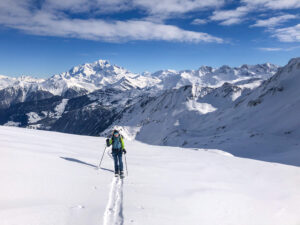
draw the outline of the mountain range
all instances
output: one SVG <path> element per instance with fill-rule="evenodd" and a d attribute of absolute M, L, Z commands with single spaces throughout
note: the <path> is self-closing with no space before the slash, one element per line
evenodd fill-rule
<path fill-rule="evenodd" d="M 185 70 L 181 71 L 163 70 L 152 73 L 137 74 L 103 60 L 74 67 L 67 72 L 55 75 L 47 79 L 37 79 L 29 77 L 12 78 L 0 75 L 0 124 L 5 125 L 57 131 L 78 134 L 98 136 L 104 136 L 109 134 L 111 130 L 117 127 L 127 139 L 133 139 L 152 144 L 178 146 L 193 148 L 214 148 L 223 150 L 239 156 L 248 157 L 263 158 L 267 155 L 274 154 L 274 161 L 287 162 L 293 165 L 293 155 L 298 147 L 300 134 L 299 127 L 300 103 L 298 86 L 300 85 L 300 58 L 294 58 L 283 68 L 269 63 L 236 67 L 223 66 L 219 68 L 203 66 L 196 70 Z M 291 153 L 289 157 L 278 157 L 287 151 Z"/>
<path fill-rule="evenodd" d="M 134 94 L 141 94 L 139 92 L 156 94 L 169 89 L 176 88 L 186 85 L 215 86 L 221 86 L 225 81 L 234 82 L 256 78 L 265 79 L 271 76 L 277 71 L 278 67 L 268 63 L 254 66 L 244 65 L 238 68 L 231 68 L 227 66 L 223 66 L 217 69 L 211 67 L 203 66 L 196 70 L 186 70 L 177 72 L 173 70 L 162 70 L 152 74 L 148 73 L 138 74 L 132 73 L 123 68 L 111 64 L 105 60 L 100 60 L 93 63 L 88 63 L 74 67 L 67 72 L 55 75 L 47 79 L 37 79 L 30 77 L 23 76 L 18 78 L 13 78 L 5 76 L 0 76 L 0 107 L 5 108 L 17 103 L 29 101 L 46 99 L 52 96 L 61 96 L 70 99 L 78 96 L 82 96 L 95 91 L 100 90 L 114 89 L 125 92 L 130 91 Z"/>

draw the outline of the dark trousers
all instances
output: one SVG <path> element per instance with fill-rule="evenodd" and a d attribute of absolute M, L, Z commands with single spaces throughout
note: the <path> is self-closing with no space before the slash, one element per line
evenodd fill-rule
<path fill-rule="evenodd" d="M 123 171 L 123 167 L 122 154 L 122 150 L 114 150 L 113 149 L 112 154 L 114 161 L 114 165 L 115 173 L 120 172 L 118 171 Z"/>

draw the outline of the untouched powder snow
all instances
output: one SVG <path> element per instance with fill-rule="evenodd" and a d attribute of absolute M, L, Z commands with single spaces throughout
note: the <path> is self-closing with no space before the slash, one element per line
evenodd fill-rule
<path fill-rule="evenodd" d="M 112 161 L 106 153 L 100 170 L 96 169 L 104 148 L 105 138 L 80 136 L 10 127 L 0 127 L 0 175 L 1 179 L 0 192 L 0 225 L 110 225 L 114 224 L 161 225 L 169 224 L 176 225 L 188 224 L 223 225 L 300 225 L 300 168 L 296 167 L 235 157 L 215 149 L 185 149 L 173 147 L 150 146 L 139 142 L 125 141 L 129 174 L 123 181 L 113 177 L 112 168 Z"/>

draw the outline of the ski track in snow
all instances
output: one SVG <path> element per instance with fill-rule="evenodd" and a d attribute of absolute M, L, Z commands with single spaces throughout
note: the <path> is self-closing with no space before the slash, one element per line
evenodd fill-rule
<path fill-rule="evenodd" d="M 123 225 L 124 221 L 123 210 L 123 180 L 118 177 L 114 177 L 111 184 L 111 188 L 110 190 L 108 204 L 107 204 L 105 212 L 104 211 L 103 225 Z"/>

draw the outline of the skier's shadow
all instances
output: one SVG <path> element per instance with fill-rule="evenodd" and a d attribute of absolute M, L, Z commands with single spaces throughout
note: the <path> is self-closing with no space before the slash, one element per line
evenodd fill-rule
<path fill-rule="evenodd" d="M 113 172 L 114 174 L 114 170 L 109 169 L 101 167 L 100 168 L 101 170 L 110 171 L 108 172 Z"/>
<path fill-rule="evenodd" d="M 97 169 L 98 167 L 92 164 L 73 158 L 67 157 L 59 157 L 62 159 L 69 161 L 78 163 L 86 165 L 94 168 Z M 105 170 L 110 172 L 114 172 L 115 171 L 105 168 L 103 168 L 101 167 L 102 170 Z"/>

